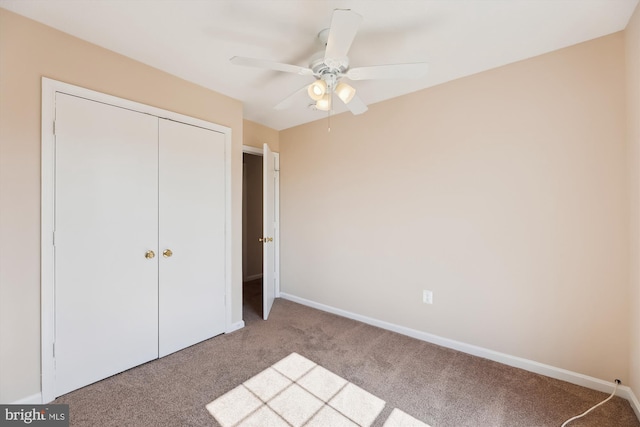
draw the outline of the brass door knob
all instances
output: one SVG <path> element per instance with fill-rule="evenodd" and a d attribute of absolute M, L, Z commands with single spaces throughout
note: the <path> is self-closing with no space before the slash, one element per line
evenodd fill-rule
<path fill-rule="evenodd" d="M 267 237 L 267 242 L 272 242 L 273 240 L 272 236 L 271 238 L 270 236 L 268 239 Z"/>
<path fill-rule="evenodd" d="M 257 239 L 259 240 L 257 241 L 261 242 L 265 242 L 265 239 L 261 237 Z"/>
<path fill-rule="evenodd" d="M 165 249 L 163 252 L 163 257 L 167 258 L 172 256 L 173 253 L 172 252 L 170 249 Z"/>
<path fill-rule="evenodd" d="M 150 250 L 148 250 L 145 254 L 145 258 L 150 259 L 151 259 L 155 257 L 155 255 L 154 251 Z"/>

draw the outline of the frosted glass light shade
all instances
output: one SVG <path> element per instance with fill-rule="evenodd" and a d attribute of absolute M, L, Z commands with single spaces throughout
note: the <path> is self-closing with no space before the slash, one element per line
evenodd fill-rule
<path fill-rule="evenodd" d="M 321 80 L 317 80 L 308 86 L 308 94 L 310 98 L 316 101 L 320 100 L 326 94 L 327 86 L 325 81 Z"/>
<path fill-rule="evenodd" d="M 317 100 L 316 104 L 316 108 L 319 110 L 324 111 L 329 111 L 329 110 L 331 106 L 330 98 L 329 94 L 325 94 L 321 99 Z"/>
<path fill-rule="evenodd" d="M 341 82 L 336 87 L 335 91 L 339 98 L 347 105 L 354 97 L 356 92 L 354 88 L 349 85 L 345 83 Z"/>

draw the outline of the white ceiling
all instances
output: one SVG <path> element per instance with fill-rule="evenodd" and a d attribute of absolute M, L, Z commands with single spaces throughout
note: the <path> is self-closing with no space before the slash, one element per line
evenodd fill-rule
<path fill-rule="evenodd" d="M 351 9 L 365 17 L 349 53 L 351 67 L 394 63 L 429 62 L 430 70 L 426 77 L 413 80 L 379 80 L 350 82 L 365 103 L 370 104 L 619 31 L 625 28 L 639 0 L 0 0 L 0 6 L 187 80 L 242 101 L 245 118 L 279 130 L 326 117 L 326 112 L 310 110 L 308 97 L 302 92 L 292 108 L 280 112 L 272 108 L 281 100 L 312 81 L 313 77 L 232 65 L 228 60 L 234 55 L 266 59 L 308 67 L 311 54 L 319 49 L 316 38 L 319 31 L 330 26 L 333 9 Z M 347 111 L 341 104 L 334 113 Z"/>

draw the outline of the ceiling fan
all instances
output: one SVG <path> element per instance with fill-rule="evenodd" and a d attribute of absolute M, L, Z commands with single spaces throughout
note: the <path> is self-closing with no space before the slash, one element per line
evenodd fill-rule
<path fill-rule="evenodd" d="M 353 114 L 361 114 L 367 111 L 367 107 L 361 99 L 356 96 L 354 88 L 342 80 L 346 78 L 352 80 L 415 78 L 424 76 L 428 70 L 428 63 L 414 63 L 381 65 L 350 68 L 347 55 L 362 20 L 362 16 L 348 9 L 336 9 L 333 13 L 330 28 L 323 30 L 318 34 L 318 38 L 325 48 L 314 55 L 311 59 L 309 67 L 304 67 L 260 59 L 235 56 L 230 59 L 233 64 L 267 69 L 315 77 L 315 82 L 305 86 L 286 98 L 274 107 L 279 110 L 287 108 L 292 105 L 294 97 L 300 92 L 306 90 L 309 96 L 316 103 L 311 105 L 321 111 L 330 111 L 332 107 L 333 93 L 339 98 Z"/>

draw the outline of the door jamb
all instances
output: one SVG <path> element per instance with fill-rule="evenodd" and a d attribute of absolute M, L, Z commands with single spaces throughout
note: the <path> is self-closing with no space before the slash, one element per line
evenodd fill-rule
<path fill-rule="evenodd" d="M 226 248 L 225 273 L 226 314 L 225 319 L 225 328 L 228 333 L 234 330 L 232 322 L 232 290 L 231 273 L 232 269 L 231 208 L 231 164 L 232 132 L 231 128 L 155 107 L 43 77 L 42 81 L 41 164 L 41 399 L 43 404 L 55 400 L 55 324 L 54 283 L 55 275 L 54 252 L 55 236 L 54 221 L 55 185 L 55 93 L 60 92 L 79 97 L 172 120 L 222 133 L 225 137 L 225 190 L 226 194 L 225 221 L 225 244 Z"/>

